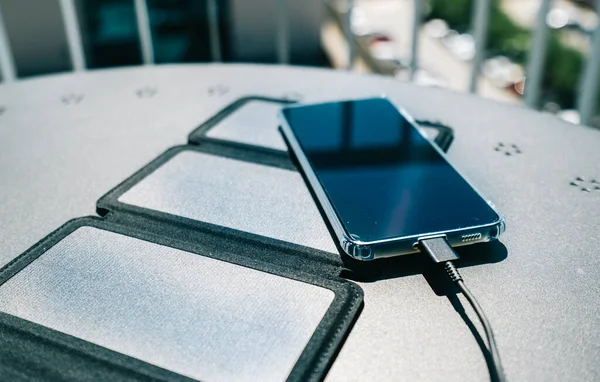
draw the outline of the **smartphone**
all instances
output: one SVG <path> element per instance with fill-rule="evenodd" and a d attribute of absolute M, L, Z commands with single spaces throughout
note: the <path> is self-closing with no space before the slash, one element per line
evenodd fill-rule
<path fill-rule="evenodd" d="M 419 240 L 443 236 L 454 246 L 494 240 L 505 230 L 505 223 L 490 203 L 483 198 L 448 161 L 440 149 L 423 136 L 413 119 L 404 110 L 399 110 L 386 98 L 365 99 L 285 107 L 280 112 L 280 129 L 293 155 L 297 158 L 300 168 L 322 208 L 343 251 L 352 257 L 363 261 L 417 252 Z"/>

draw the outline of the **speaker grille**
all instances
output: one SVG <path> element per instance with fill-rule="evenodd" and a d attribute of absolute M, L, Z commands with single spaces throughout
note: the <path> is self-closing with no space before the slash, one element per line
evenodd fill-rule
<path fill-rule="evenodd" d="M 475 233 L 473 234 L 463 235 L 461 239 L 462 242 L 466 242 L 475 241 L 481 239 L 482 236 L 481 233 Z"/>

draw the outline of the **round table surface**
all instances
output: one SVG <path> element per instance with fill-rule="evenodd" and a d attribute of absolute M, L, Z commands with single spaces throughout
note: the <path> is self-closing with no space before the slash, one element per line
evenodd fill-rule
<path fill-rule="evenodd" d="M 593 180 L 600 178 L 600 132 L 591 128 L 568 124 L 550 115 L 441 89 L 420 87 L 388 78 L 321 69 L 255 65 L 200 64 L 135 67 L 48 76 L 0 85 L 0 265 L 4 265 L 71 218 L 95 214 L 95 203 L 101 196 L 171 146 L 186 144 L 188 134 L 226 105 L 243 96 L 299 97 L 306 102 L 385 95 L 418 119 L 438 120 L 454 128 L 455 139 L 447 155 L 454 165 L 494 203 L 507 222 L 507 231 L 493 248 L 478 244 L 467 251 L 483 251 L 481 261 L 463 262 L 461 272 L 493 324 L 508 380 L 600 380 L 600 241 L 600 187 Z M 480 328 L 475 316 L 464 301 L 437 294 L 430 281 L 401 260 L 391 260 L 381 278 L 358 283 L 364 291 L 364 308 L 329 372 L 326 380 L 433 380 L 456 381 L 489 379 L 488 369 L 472 327 Z"/>

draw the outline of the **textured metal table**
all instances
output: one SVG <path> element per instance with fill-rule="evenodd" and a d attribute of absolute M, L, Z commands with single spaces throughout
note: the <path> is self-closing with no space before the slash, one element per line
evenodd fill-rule
<path fill-rule="evenodd" d="M 61 75 L 25 80 L 0 87 L 0 264 L 5 264 L 70 218 L 95 214 L 95 203 L 99 197 L 172 145 L 185 144 L 189 132 L 229 103 L 245 95 L 302 97 L 305 102 L 385 94 L 417 118 L 439 120 L 455 128 L 455 140 L 448 153 L 451 160 L 497 207 L 507 220 L 507 231 L 499 243 L 477 260 L 463 264 L 462 274 L 486 310 L 494 327 L 508 380 L 600 380 L 600 234 L 600 131 L 568 124 L 552 116 L 439 89 L 423 88 L 385 78 L 306 68 L 235 65 L 180 65 L 120 69 Z M 359 282 L 365 293 L 365 308 L 328 374 L 327 380 L 484 380 L 489 378 L 483 354 L 457 301 L 436 293 L 431 280 L 418 273 L 411 261 L 390 261 L 378 280 Z M 476 322 L 473 312 L 466 308 L 466 314 Z M 235 130 L 226 135 L 235 140 Z"/>

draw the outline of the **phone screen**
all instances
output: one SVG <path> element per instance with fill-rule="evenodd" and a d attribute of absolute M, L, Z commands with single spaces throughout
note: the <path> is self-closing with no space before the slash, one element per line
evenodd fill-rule
<path fill-rule="evenodd" d="M 366 242 L 481 226 L 498 222 L 501 218 L 415 127 L 386 99 L 381 98 L 285 108 L 282 112 L 323 189 L 346 231 L 352 238 Z"/>

